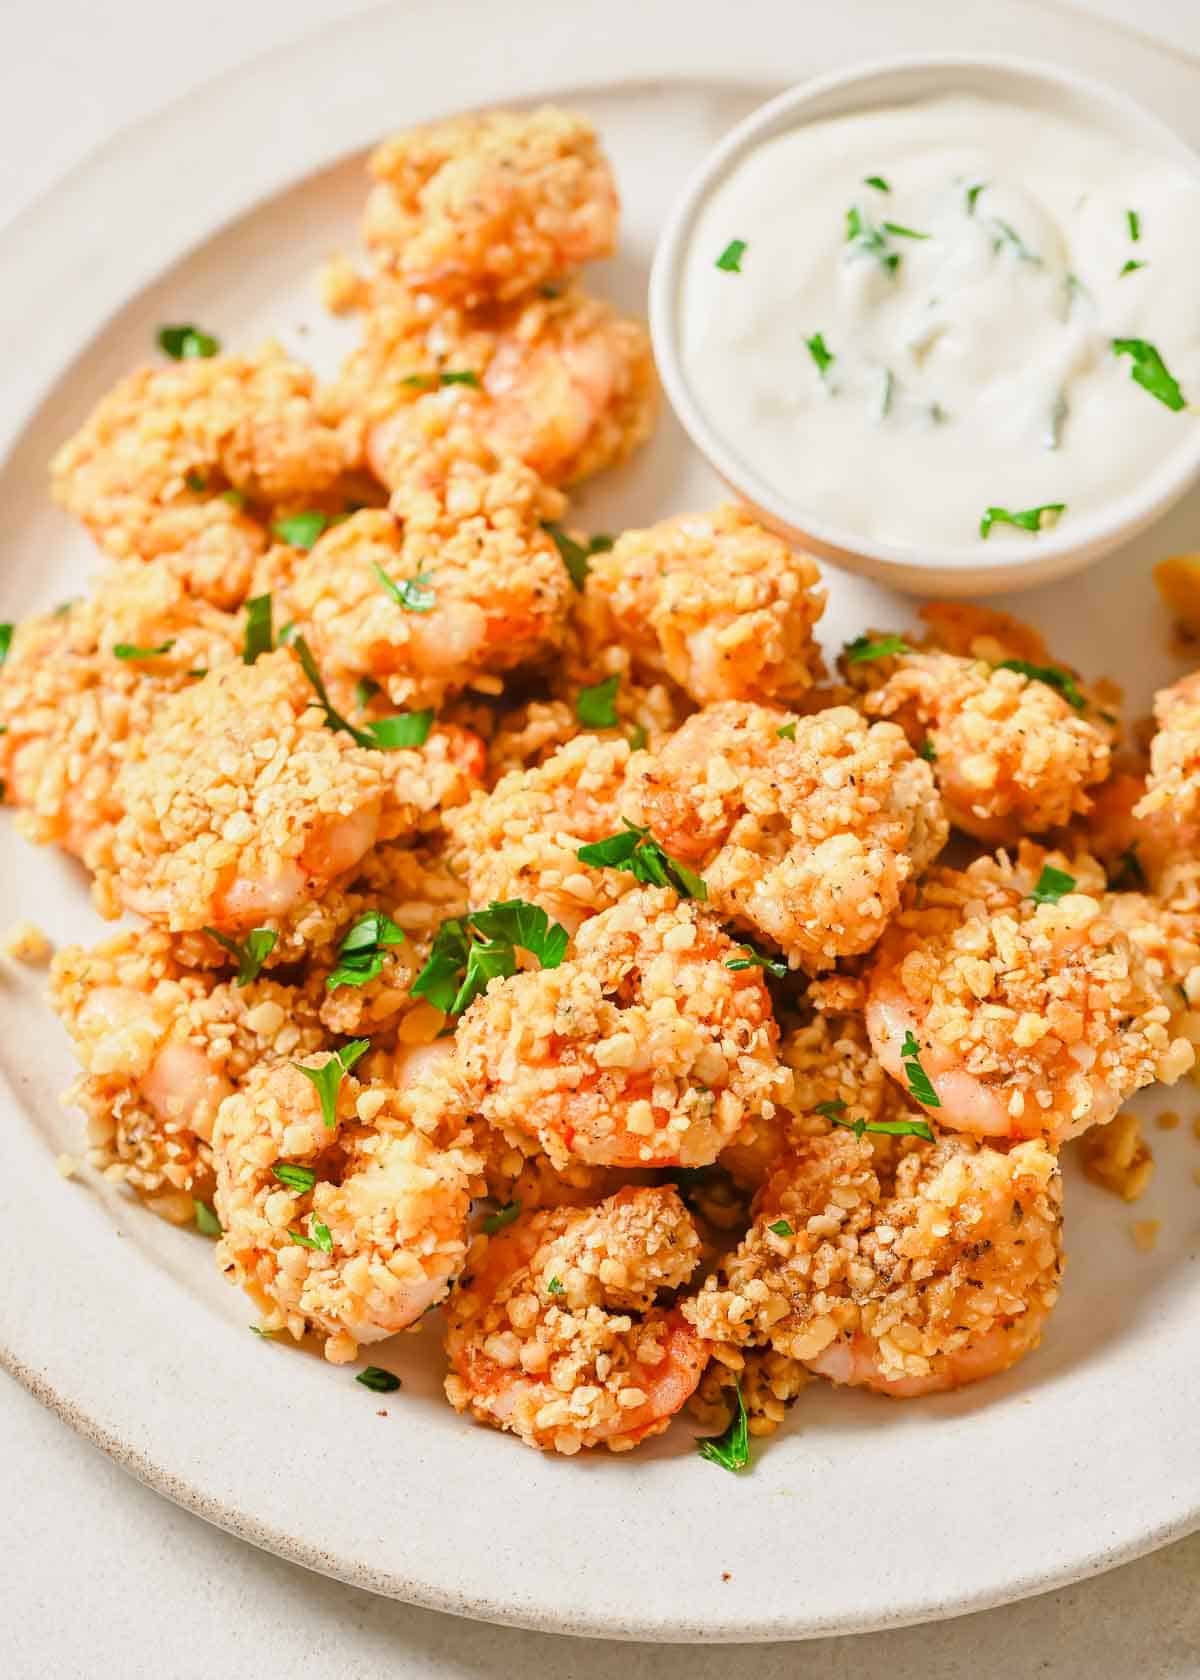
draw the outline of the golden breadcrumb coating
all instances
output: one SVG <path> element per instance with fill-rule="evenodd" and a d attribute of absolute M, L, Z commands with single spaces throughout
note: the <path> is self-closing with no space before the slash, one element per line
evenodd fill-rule
<path fill-rule="evenodd" d="M 539 1149 L 536 1141 L 528 1136 L 509 1138 L 477 1117 L 472 1120 L 472 1131 L 483 1162 L 483 1170 L 488 1196 L 504 1207 L 516 1207 L 525 1214 L 543 1208 L 592 1206 L 630 1181 L 630 1172 L 620 1169 L 600 1166 L 572 1159 L 559 1170 Z"/>
<path fill-rule="evenodd" d="M 638 753 L 630 764 L 621 808 L 630 821 L 649 827 L 668 853 L 700 870 L 715 913 L 782 948 L 792 964 L 816 973 L 843 956 L 866 951 L 876 942 L 899 903 L 902 889 L 939 852 L 948 830 L 929 766 L 913 754 L 901 730 L 888 722 L 869 726 L 852 708 L 832 709 L 804 719 L 750 703 L 728 702 L 708 707 L 688 720 L 657 754 Z"/>
<path fill-rule="evenodd" d="M 580 618 L 584 648 L 597 649 L 618 641 L 628 649 L 644 675 L 671 678 L 701 705 L 724 700 L 792 701 L 800 698 L 824 673 L 812 630 L 824 610 L 825 597 L 814 561 L 792 549 L 735 503 L 724 503 L 709 514 L 685 514 L 645 529 L 624 532 L 609 552 L 592 555 Z"/>
<path fill-rule="evenodd" d="M 911 1069 L 916 1058 L 941 1102 L 930 1109 L 939 1123 L 986 1136 L 1012 1139 L 1041 1137 L 1055 1144 L 1113 1116 L 1126 1096 L 1157 1079 L 1171 1084 L 1193 1065 L 1192 1046 L 1172 1033 L 1170 1012 L 1138 948 L 1104 906 L 1104 875 L 1093 859 L 1045 852 L 1027 841 L 1014 864 L 1005 854 L 979 859 L 963 872 L 940 868 L 929 875 L 881 940 L 870 970 L 867 1018 L 873 1047 L 884 1067 L 921 1100 Z M 1032 895 L 1045 867 L 1064 872 L 1073 885 L 1055 902 L 1037 902 Z M 919 1056 L 903 1050 L 910 1034 Z"/>
<path fill-rule="evenodd" d="M 181 581 L 160 562 L 148 564 L 121 562 L 101 577 L 91 596 L 18 624 L 0 674 L 0 769 L 7 801 L 19 807 L 17 825 L 29 841 L 60 844 L 94 868 L 106 854 L 122 807 L 115 786 L 119 766 L 173 693 L 196 686 L 196 672 L 231 663 L 241 650 L 242 631 L 238 620 L 187 594 Z"/>
<path fill-rule="evenodd" d="M 1135 807 L 1133 814 L 1138 819 L 1149 819 L 1164 813 L 1178 829 L 1194 829 L 1200 810 L 1200 672 L 1195 672 L 1156 694 L 1154 711 L 1158 729 L 1150 745 L 1150 768 L 1145 795 Z"/>
<path fill-rule="evenodd" d="M 80 431 L 59 449 L 51 465 L 51 488 L 56 500 L 86 524 L 99 543 L 116 558 L 163 559 L 184 578 L 191 590 L 224 607 L 245 597 L 255 563 L 269 545 L 266 529 L 241 503 L 266 504 L 326 491 L 349 464 L 346 442 L 314 412 L 312 375 L 272 343 L 253 355 L 198 358 L 135 370 L 101 401 Z"/>
<path fill-rule="evenodd" d="M 217 1177 L 215 1206 L 224 1230 L 217 1257 L 265 1313 L 264 1329 L 287 1329 L 297 1340 L 311 1327 L 325 1336 L 325 1357 L 339 1364 L 355 1358 L 358 1345 L 386 1338 L 407 1326 L 443 1297 L 464 1259 L 471 1184 L 481 1165 L 466 1133 L 442 1141 L 418 1127 L 408 1095 L 376 1081 L 363 1083 L 348 1073 L 338 1083 L 330 1125 L 315 1086 L 302 1070 L 320 1071 L 332 1058 L 321 1054 L 258 1066 L 218 1110 L 212 1138 Z M 279 1178 L 276 1167 L 305 1168 L 315 1176 L 311 1188 Z"/>
<path fill-rule="evenodd" d="M 411 830 L 418 814 L 418 754 L 377 752 L 357 745 L 348 734 L 327 728 L 294 651 L 282 648 L 250 664 L 220 667 L 166 704 L 120 769 L 117 794 L 124 812 L 113 838 L 113 879 L 100 878 L 101 905 L 132 908 L 178 932 L 212 925 L 235 931 L 287 913 L 351 872 L 375 842 Z"/>
<path fill-rule="evenodd" d="M 730 970 L 739 949 L 700 906 L 658 888 L 642 888 L 583 925 L 562 965 L 494 982 L 463 1016 L 456 1036 L 458 1065 L 469 1104 L 491 1125 L 513 1137 L 533 1136 L 559 1169 L 573 1157 L 603 1166 L 700 1166 L 712 1162 L 751 1114 L 767 1113 L 790 1095 L 790 1077 L 777 1058 L 778 1031 L 759 969 Z"/>
<path fill-rule="evenodd" d="M 451 1367 L 445 1390 L 452 1405 L 486 1423 L 511 1431 L 528 1445 L 569 1455 L 598 1444 L 621 1452 L 662 1431 L 696 1388 L 709 1352 L 678 1312 L 655 1305 L 660 1292 L 684 1285 L 699 1259 L 699 1239 L 692 1220 L 673 1189 L 627 1187 L 594 1208 L 543 1210 L 524 1217 L 498 1235 L 477 1237 L 464 1276 L 448 1301 L 446 1347 Z"/>
<path fill-rule="evenodd" d="M 703 1336 L 740 1345 L 765 1343 L 836 1382 L 862 1385 L 902 1398 L 962 1385 L 1006 1369 L 1037 1344 L 1047 1315 L 1057 1299 L 1061 1265 L 1061 1188 L 1056 1159 L 1042 1142 L 1025 1142 L 1007 1154 L 959 1137 L 910 1148 L 890 1175 L 880 1175 L 867 1141 L 842 1131 L 808 1141 L 784 1161 L 755 1201 L 754 1223 L 735 1255 L 683 1311 Z"/>
<path fill-rule="evenodd" d="M 526 113 L 491 110 L 420 126 L 392 136 L 373 151 L 368 164 L 374 183 L 365 211 L 363 236 L 376 261 L 414 290 L 431 292 L 444 301 L 474 305 L 484 299 L 511 299 L 560 278 L 586 262 L 610 255 L 615 247 L 619 207 L 615 182 L 591 125 L 574 113 L 548 105 Z"/>
<path fill-rule="evenodd" d="M 1047 645 L 1036 629 L 1009 614 L 971 602 L 957 601 L 937 601 L 922 606 L 918 616 L 927 629 L 920 645 L 927 650 L 935 649 L 994 665 L 1011 658 L 1039 665 L 1053 664 Z"/>
<path fill-rule="evenodd" d="M 713 1356 L 687 1409 L 707 1434 L 722 1434 L 736 1415 L 735 1381 L 739 1386 L 747 1414 L 749 1435 L 760 1439 L 774 1433 L 784 1421 L 789 1408 L 814 1379 L 807 1367 L 769 1347 L 742 1351 L 729 1344 L 713 1344 Z"/>
<path fill-rule="evenodd" d="M 590 868 L 578 860 L 577 850 L 621 829 L 618 797 L 630 758 L 629 744 L 621 738 L 580 735 L 532 770 L 505 773 L 490 793 L 478 793 L 465 805 L 446 814 L 449 865 L 466 881 L 472 907 L 519 897 L 539 906 L 573 933 L 587 917 L 607 908 L 635 886 L 632 875 Z"/>

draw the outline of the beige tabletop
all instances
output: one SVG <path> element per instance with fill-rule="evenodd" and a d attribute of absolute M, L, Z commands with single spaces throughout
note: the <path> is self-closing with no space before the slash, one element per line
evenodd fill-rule
<path fill-rule="evenodd" d="M 801 1673 L 805 1680 L 937 1680 L 1047 1675 L 1070 1680 L 1200 1680 L 1200 1535 L 1104 1577 L 1011 1607 L 925 1628 L 792 1645 L 694 1648 L 582 1642 L 473 1624 L 402 1606 L 315 1576 L 230 1538 L 137 1484 L 0 1372 L 0 1612 L 5 1674 L 13 1680 L 156 1676 L 168 1680 L 338 1680 L 352 1676 L 519 1676 L 521 1680 L 594 1680 L 618 1674 L 625 1680 L 772 1680 Z M 0 0 L 0 63 L 5 71 L 0 109 L 0 225 L 118 128 L 237 63 L 340 17 L 371 9 L 355 0 L 138 0 Z M 1200 57 L 1200 0 L 1074 0 L 1078 8 L 1132 26 Z M 22 1268 L 10 1254 L 7 1287 L 23 1287 Z M 1003 7 L 1005 0 L 962 0 L 963 6 Z M 893 0 L 916 10 L 922 0 Z"/>

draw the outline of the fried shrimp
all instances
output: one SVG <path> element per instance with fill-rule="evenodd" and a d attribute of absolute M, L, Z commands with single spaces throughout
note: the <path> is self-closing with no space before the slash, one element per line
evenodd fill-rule
<path fill-rule="evenodd" d="M 1136 819 L 1168 818 L 1179 835 L 1194 850 L 1200 813 L 1200 672 L 1195 672 L 1156 695 L 1154 711 L 1158 729 L 1150 746 L 1150 770 L 1144 795 L 1132 812 Z"/>
<path fill-rule="evenodd" d="M 494 982 L 461 1019 L 456 1040 L 460 1074 L 470 1107 L 505 1135 L 533 1137 L 559 1169 L 572 1159 L 631 1168 L 710 1164 L 751 1115 L 768 1113 L 790 1094 L 790 1078 L 777 1059 L 778 1031 L 760 970 L 728 968 L 739 949 L 699 906 L 662 889 L 640 889 L 584 924 L 562 966 Z"/>
<path fill-rule="evenodd" d="M 1114 1116 L 1128 1095 L 1157 1079 L 1172 1084 L 1192 1067 L 1192 1046 L 1171 1033 L 1171 1013 L 1138 949 L 1104 906 L 1104 874 L 1086 854 L 1072 859 L 1024 843 L 1014 864 L 1004 855 L 979 859 L 965 871 L 934 871 L 882 938 L 870 970 L 867 1015 L 872 1045 L 883 1066 L 921 1101 L 926 1079 L 936 1101 L 924 1101 L 940 1124 L 988 1138 L 1043 1138 L 1054 1146 Z M 1063 874 L 1070 887 L 1040 903 L 1033 895 L 1045 867 Z"/>
<path fill-rule="evenodd" d="M 467 883 L 469 900 L 474 907 L 518 897 L 538 905 L 572 933 L 589 917 L 607 908 L 635 886 L 632 876 L 590 869 L 578 860 L 578 848 L 619 830 L 618 796 L 631 753 L 624 739 L 579 736 L 532 770 L 505 773 L 490 793 L 478 793 L 464 806 L 446 815 L 449 863 Z"/>
<path fill-rule="evenodd" d="M 316 1087 L 304 1070 L 319 1071 L 331 1058 L 309 1055 L 301 1062 L 261 1063 L 219 1108 L 213 1130 L 217 1210 L 224 1232 L 217 1256 L 266 1314 L 265 1328 L 286 1328 L 297 1340 L 311 1327 L 325 1336 L 325 1357 L 339 1364 L 354 1358 L 359 1344 L 381 1340 L 405 1328 L 441 1299 L 464 1262 L 471 1184 L 481 1165 L 467 1132 L 442 1139 L 420 1128 L 411 1092 L 345 1075 L 338 1085 L 329 1122 Z"/>
<path fill-rule="evenodd" d="M 60 844 L 94 869 L 107 854 L 122 807 L 114 785 L 119 767 L 173 693 L 196 686 L 198 672 L 233 662 L 241 648 L 241 627 L 236 619 L 187 594 L 180 579 L 161 563 L 119 562 L 101 579 L 91 596 L 18 624 L 0 674 L 0 772 L 8 802 L 19 807 L 18 826 L 31 842 Z"/>
<path fill-rule="evenodd" d="M 544 523 L 559 513 L 562 501 L 515 458 L 501 459 L 470 433 L 456 439 L 453 433 L 429 441 L 429 451 L 413 457 L 391 511 L 363 510 L 327 532 L 296 565 L 287 598 L 323 669 L 334 675 L 371 678 L 394 705 L 432 706 L 467 686 L 498 692 L 502 674 L 550 655 L 563 640 L 569 581 Z"/>
<path fill-rule="evenodd" d="M 589 261 L 608 256 L 615 247 L 619 206 L 611 171 L 590 125 L 574 114 L 550 105 L 528 113 L 489 111 L 417 127 L 387 139 L 372 152 L 368 166 L 375 183 L 365 208 L 364 235 L 375 261 L 415 291 L 432 293 L 444 302 L 474 305 L 487 299 L 504 301 L 554 282 Z"/>
<path fill-rule="evenodd" d="M 668 853 L 700 870 L 710 901 L 715 912 L 782 949 L 793 964 L 817 973 L 843 956 L 867 951 L 876 941 L 899 903 L 902 889 L 941 849 L 948 829 L 928 765 L 913 754 L 900 729 L 888 722 L 870 726 L 851 708 L 836 708 L 803 719 L 751 704 L 728 702 L 710 707 L 690 718 L 657 754 L 637 753 L 630 765 L 621 811 L 631 821 L 649 828 Z"/>
<path fill-rule="evenodd" d="M 513 1432 L 528 1445 L 569 1455 L 598 1444 L 622 1452 L 663 1431 L 697 1388 L 709 1350 L 678 1311 L 655 1305 L 662 1291 L 681 1289 L 697 1265 L 701 1244 L 693 1222 L 673 1189 L 626 1187 L 594 1208 L 545 1210 L 524 1217 L 497 1236 L 476 1238 L 464 1279 L 456 1285 L 448 1304 L 446 1345 L 451 1367 L 445 1390 L 452 1405 L 485 1423 Z"/>
<path fill-rule="evenodd" d="M 1061 1270 L 1061 1187 L 1055 1155 L 1040 1141 L 1023 1142 L 1007 1154 L 960 1137 L 910 1146 L 891 1173 L 880 1174 L 868 1143 L 844 1131 L 810 1140 L 785 1160 L 755 1201 L 753 1226 L 734 1255 L 683 1310 L 703 1337 L 740 1346 L 766 1344 L 832 1380 L 906 1399 L 959 1386 L 1002 1372 L 1036 1346 L 1056 1298 Z"/>
<path fill-rule="evenodd" d="M 609 552 L 592 556 L 580 616 L 584 648 L 598 649 L 618 641 L 630 650 L 636 668 L 651 679 L 668 676 L 701 705 L 727 700 L 796 701 L 824 674 L 812 629 L 824 610 L 825 596 L 814 561 L 790 548 L 736 504 L 726 502 L 709 514 L 676 516 L 646 530 L 626 531 Z"/>
<path fill-rule="evenodd" d="M 346 734 L 325 728 L 311 689 L 292 650 L 282 649 L 251 664 L 222 667 L 167 704 L 122 766 L 117 792 L 124 812 L 113 838 L 113 880 L 101 879 L 101 907 L 124 905 L 179 932 L 211 925 L 230 932 L 288 914 L 352 872 L 375 842 L 413 827 L 417 802 L 404 796 L 409 764 L 388 764 L 398 756 L 361 748 Z"/>
<path fill-rule="evenodd" d="M 349 464 L 345 440 L 316 416 L 311 374 L 270 343 L 254 355 L 198 358 L 136 370 L 103 399 L 78 434 L 61 447 L 52 464 L 51 488 L 56 500 L 83 521 L 106 551 L 117 558 L 161 559 L 183 578 L 190 590 L 224 607 L 234 605 L 247 594 L 255 564 L 268 547 L 267 525 L 251 514 L 274 503 L 326 491 Z"/>

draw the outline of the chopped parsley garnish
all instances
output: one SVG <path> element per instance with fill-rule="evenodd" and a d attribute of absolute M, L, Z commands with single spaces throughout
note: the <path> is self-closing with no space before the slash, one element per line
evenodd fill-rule
<path fill-rule="evenodd" d="M 222 1227 L 214 1211 L 208 1204 L 201 1200 L 193 1198 L 194 1218 L 197 1229 L 201 1234 L 211 1237 L 220 1237 L 222 1233 Z"/>
<path fill-rule="evenodd" d="M 734 239 L 729 242 L 716 260 L 715 266 L 724 272 L 741 273 L 741 260 L 747 249 L 747 242 L 740 239 Z"/>
<path fill-rule="evenodd" d="M 543 969 L 556 968 L 562 963 L 569 937 L 562 925 L 551 922 L 542 907 L 517 899 L 493 902 L 486 908 L 443 922 L 434 939 L 428 958 L 412 986 L 411 995 L 424 997 L 445 1015 L 459 1015 L 485 989 L 492 978 L 506 978 L 517 972 L 516 950 L 521 948 L 536 958 Z"/>
<path fill-rule="evenodd" d="M 632 751 L 638 751 L 644 748 L 648 739 L 648 733 L 642 725 L 636 723 L 630 731 L 628 739 Z"/>
<path fill-rule="evenodd" d="M 814 1112 L 836 1124 L 841 1122 L 841 1117 L 845 1115 L 846 1107 L 845 1102 L 839 1099 L 833 1099 L 816 1104 Z"/>
<path fill-rule="evenodd" d="M 822 378 L 836 358 L 828 349 L 823 338 L 823 333 L 817 332 L 805 340 L 806 346 Z"/>
<path fill-rule="evenodd" d="M 740 946 L 745 955 L 725 959 L 724 967 L 732 971 L 740 971 L 756 968 L 764 969 L 777 978 L 786 978 L 789 972 L 786 961 L 763 954 L 747 941 Z"/>
<path fill-rule="evenodd" d="M 235 488 L 230 488 L 221 492 L 221 499 L 238 509 L 244 508 L 247 499 L 245 493 Z"/>
<path fill-rule="evenodd" d="M 1128 259 L 1123 265 L 1119 273 L 1119 277 L 1123 277 L 1128 274 L 1137 271 L 1149 265 L 1145 260 Z"/>
<path fill-rule="evenodd" d="M 489 1235 L 495 1234 L 514 1222 L 518 1217 L 521 1211 L 521 1202 L 517 1200 L 508 1203 L 493 1214 L 486 1216 L 482 1222 L 482 1230 Z"/>
<path fill-rule="evenodd" d="M 547 1282 L 546 1287 L 547 1293 L 553 1296 L 559 1295 L 565 1293 L 565 1287 L 560 1280 L 556 1276 L 552 1276 Z"/>
<path fill-rule="evenodd" d="M 327 1226 L 317 1220 L 311 1225 L 312 1235 L 308 1236 L 289 1228 L 286 1233 L 291 1242 L 306 1249 L 320 1251 L 328 1254 L 332 1252 L 333 1246 L 331 1234 Z"/>
<path fill-rule="evenodd" d="M 254 664 L 260 655 L 271 651 L 274 645 L 272 596 L 269 592 L 246 600 L 245 604 L 246 618 L 243 646 L 243 662 L 248 665 Z"/>
<path fill-rule="evenodd" d="M 554 522 L 544 521 L 541 526 L 553 540 L 574 587 L 582 592 L 590 569 L 590 559 L 593 554 L 611 551 L 615 539 L 603 533 L 592 536 L 586 546 L 578 542 Z"/>
<path fill-rule="evenodd" d="M 211 358 L 219 352 L 220 344 L 216 338 L 191 324 L 162 326 L 157 333 L 157 343 L 164 353 L 176 360 Z"/>
<path fill-rule="evenodd" d="M 996 668 L 1014 671 L 1032 681 L 1039 681 L 1055 689 L 1077 711 L 1085 711 L 1087 702 L 1074 679 L 1068 672 L 1054 666 L 1041 666 L 1017 659 L 1000 661 Z"/>
<path fill-rule="evenodd" d="M 885 419 L 891 410 L 895 387 L 895 378 L 891 369 L 885 367 L 882 372 L 880 396 L 878 410 L 878 418 Z"/>
<path fill-rule="evenodd" d="M 342 985 L 363 986 L 380 974 L 387 948 L 397 946 L 404 942 L 405 934 L 384 911 L 373 909 L 359 915 L 348 930 L 338 949 L 338 964 L 325 981 L 326 989 L 333 989 Z"/>
<path fill-rule="evenodd" d="M 304 672 L 317 697 L 315 703 L 324 711 L 326 727 L 335 732 L 344 731 L 361 747 L 382 750 L 416 747 L 423 744 L 429 735 L 434 716 L 433 709 L 395 714 L 369 723 L 359 729 L 340 714 L 333 705 L 310 648 L 303 636 L 290 631 L 289 626 L 280 632 L 279 641 L 293 648 Z"/>
<path fill-rule="evenodd" d="M 343 1078 L 370 1047 L 369 1039 L 357 1039 L 333 1052 L 320 1068 L 310 1068 L 299 1062 L 290 1064 L 309 1080 L 318 1092 L 323 1120 L 326 1128 L 333 1129 L 336 1124 L 336 1100 Z"/>
<path fill-rule="evenodd" d="M 966 210 L 968 215 L 974 215 L 979 196 L 987 188 L 988 182 L 977 182 L 966 188 L 965 193 Z"/>
<path fill-rule="evenodd" d="M 844 650 L 847 664 L 857 664 L 905 654 L 910 651 L 903 638 L 897 635 L 890 635 L 874 640 L 864 635 L 845 645 Z"/>
<path fill-rule="evenodd" d="M 280 519 L 273 524 L 272 531 L 285 543 L 304 552 L 311 549 L 330 523 L 328 516 L 318 511 L 305 511 Z"/>
<path fill-rule="evenodd" d="M 902 1061 L 910 1092 L 919 1103 L 930 1108 L 937 1108 L 941 1106 L 940 1100 L 920 1060 L 919 1046 L 913 1032 L 907 1031 L 901 1049 Z M 907 1125 L 903 1122 L 876 1123 L 886 1125 L 889 1130 L 898 1125 Z"/>
<path fill-rule="evenodd" d="M 869 221 L 855 205 L 846 211 L 846 242 L 858 246 L 862 253 L 874 257 L 889 274 L 894 276 L 900 264 L 900 254 L 889 250 L 883 232 Z"/>
<path fill-rule="evenodd" d="M 267 958 L 276 944 L 278 935 L 274 930 L 263 927 L 250 930 L 243 943 L 209 926 L 205 926 L 202 931 L 233 956 L 238 966 L 237 987 L 244 988 L 257 978 Z"/>
<path fill-rule="evenodd" d="M 286 1187 L 299 1194 L 309 1193 L 314 1187 L 316 1182 L 316 1174 L 313 1169 L 298 1164 L 283 1162 L 272 1167 L 273 1176 Z"/>
<path fill-rule="evenodd" d="M 401 383 L 410 387 L 427 390 L 442 387 L 461 385 L 476 388 L 480 386 L 479 374 L 471 370 L 441 370 L 437 372 L 415 373 L 404 377 Z"/>
<path fill-rule="evenodd" d="M 1010 223 L 1000 219 L 994 219 L 991 224 L 993 231 L 993 250 L 997 253 L 1006 248 L 1011 249 L 1021 261 L 1038 266 L 1042 266 L 1042 258 L 1024 243 Z"/>
<path fill-rule="evenodd" d="M 734 1381 L 736 1409 L 726 1430 L 720 1436 L 698 1440 L 697 1446 L 701 1457 L 731 1472 L 737 1473 L 745 1469 L 749 1462 L 749 1442 L 748 1417 L 739 1378 Z"/>
<path fill-rule="evenodd" d="M 274 1336 L 275 1330 L 256 1325 L 252 1325 L 248 1327 L 253 1334 L 263 1339 L 270 1339 Z"/>
<path fill-rule="evenodd" d="M 917 231 L 903 225 L 889 221 L 884 221 L 882 225 L 885 232 L 896 237 L 902 237 L 915 240 L 927 240 L 932 237 L 929 233 Z"/>
<path fill-rule="evenodd" d="M 1147 883 L 1145 873 L 1137 853 L 1136 845 L 1131 845 L 1119 857 L 1108 884 L 1113 891 L 1134 891 L 1144 889 Z"/>
<path fill-rule="evenodd" d="M 776 1235 L 783 1237 L 790 1236 L 794 1234 L 793 1228 L 786 1219 L 780 1218 L 767 1226 L 767 1229 Z"/>
<path fill-rule="evenodd" d="M 190 470 L 185 475 L 185 484 L 188 489 L 196 493 L 203 493 L 207 487 L 207 482 L 202 474 L 194 470 Z"/>
<path fill-rule="evenodd" d="M 864 178 L 863 184 L 864 184 L 886 194 L 890 193 L 891 189 L 889 184 L 886 179 L 877 175 Z"/>
<path fill-rule="evenodd" d="M 155 646 L 146 646 L 129 643 L 115 643 L 112 649 L 114 656 L 121 660 L 136 661 L 151 659 L 167 654 L 175 646 L 175 639 L 170 639 Z"/>
<path fill-rule="evenodd" d="M 796 722 L 792 721 L 776 729 L 776 734 L 778 738 L 794 742 L 796 739 Z"/>
<path fill-rule="evenodd" d="M 15 627 L 13 623 L 0 623 L 0 667 L 4 664 L 10 650 Z"/>
<path fill-rule="evenodd" d="M 994 525 L 1001 524 L 1009 525 L 1035 534 L 1056 525 L 1066 507 L 1066 503 L 1042 504 L 1029 509 L 1015 511 L 999 506 L 989 506 L 980 520 L 979 533 L 982 539 L 988 537 Z"/>
<path fill-rule="evenodd" d="M 937 751 L 932 738 L 926 736 L 918 750 L 918 755 L 927 762 L 934 763 L 937 759 Z"/>
<path fill-rule="evenodd" d="M 830 1115 L 834 1125 L 853 1131 L 857 1139 L 868 1133 L 883 1135 L 913 1135 L 930 1142 L 934 1141 L 934 1133 L 927 1121 L 915 1119 L 903 1119 L 891 1121 L 868 1121 L 861 1118 L 851 1120 Z M 930 1106 L 939 1106 L 936 1096 Z"/>
<path fill-rule="evenodd" d="M 1131 338 L 1115 338 L 1110 342 L 1115 355 L 1129 355 L 1133 362 L 1131 373 L 1134 381 L 1175 413 L 1187 407 L 1186 399 L 1178 383 L 1170 373 L 1154 345 L 1143 339 Z"/>
<path fill-rule="evenodd" d="M 413 579 L 395 580 L 376 562 L 372 562 L 372 568 L 380 584 L 397 604 L 404 610 L 421 614 L 431 611 L 436 603 L 436 592 L 429 586 L 429 577 L 421 572 Z"/>
<path fill-rule="evenodd" d="M 707 899 L 707 889 L 701 877 L 667 854 L 646 828 L 640 827 L 626 821 L 623 831 L 579 848 L 576 854 L 579 860 L 588 865 L 628 871 L 639 882 L 673 889 L 682 896 L 702 901 Z"/>
<path fill-rule="evenodd" d="M 1038 905 L 1048 904 L 1055 905 L 1065 895 L 1074 891 L 1077 884 L 1075 878 L 1068 873 L 1046 864 L 1042 869 L 1039 878 L 1030 895 L 1031 899 Z"/>
<path fill-rule="evenodd" d="M 1139 212 L 1133 210 L 1126 210 L 1126 218 L 1130 236 L 1132 242 L 1139 242 L 1141 235 L 1141 224 Z"/>
<path fill-rule="evenodd" d="M 605 728 L 617 726 L 618 721 L 615 699 L 620 683 L 620 675 L 614 675 L 596 684 L 582 688 L 577 696 L 575 708 L 577 720 L 586 728 Z"/>
<path fill-rule="evenodd" d="M 373 697 L 381 691 L 381 685 L 370 677 L 362 677 L 355 683 L 354 694 L 355 704 L 360 710 L 366 706 Z"/>
<path fill-rule="evenodd" d="M 401 1388 L 400 1379 L 391 1372 L 375 1366 L 368 1366 L 356 1375 L 355 1381 L 375 1393 L 392 1393 Z"/>

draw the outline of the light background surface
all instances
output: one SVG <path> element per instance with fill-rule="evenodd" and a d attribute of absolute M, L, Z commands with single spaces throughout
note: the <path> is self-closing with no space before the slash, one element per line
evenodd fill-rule
<path fill-rule="evenodd" d="M 521 1676 L 523 1680 L 593 1680 L 620 1673 L 628 1680 L 771 1680 L 798 1672 L 810 1680 L 946 1680 L 952 1676 L 1199 1680 L 1200 1668 L 1200 1536 L 1091 1582 L 1009 1608 L 924 1628 L 795 1646 L 688 1648 L 587 1643 L 472 1624 L 401 1606 L 314 1576 L 224 1535 L 137 1484 L 0 1373 L 0 1615 L 7 1674 L 17 1680 L 108 1675 L 189 1680 L 372 1676 Z M 356 0 L 207 0 L 198 8 L 167 0 L 0 0 L 0 226 L 117 129 L 250 57 L 367 8 Z M 1076 0 L 1080 8 L 1129 25 L 1200 57 L 1199 0 Z M 8 1256 L 7 1287 L 23 1286 L 19 1257 Z M 496 0 L 497 41 L 507 7 Z M 1034 50 L 1037 43 L 1013 41 L 1013 51 Z M 921 0 L 894 0 L 916 10 Z"/>

